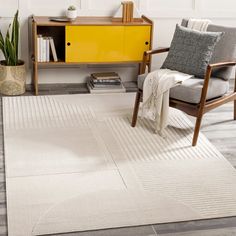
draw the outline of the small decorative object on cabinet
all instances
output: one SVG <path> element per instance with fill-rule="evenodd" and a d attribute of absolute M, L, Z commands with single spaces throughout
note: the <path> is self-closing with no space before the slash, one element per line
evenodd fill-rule
<path fill-rule="evenodd" d="M 67 19 L 68 18 L 72 20 L 76 19 L 77 15 L 77 11 L 75 6 L 71 5 L 72 6 L 69 6 L 66 12 Z"/>
<path fill-rule="evenodd" d="M 0 61 L 0 93 L 6 95 L 19 95 L 25 93 L 25 84 L 26 80 L 25 65 L 24 61 L 18 59 L 19 32 L 18 9 L 15 15 L 11 28 L 9 26 L 4 40 L 4 38 L 0 29 L 0 48 L 6 60 Z"/>
<path fill-rule="evenodd" d="M 38 95 L 38 69 L 48 66 L 69 66 L 83 64 L 133 64 L 133 63 L 141 65 L 144 51 L 150 50 L 152 47 L 152 40 L 153 22 L 145 16 L 142 16 L 142 22 L 129 22 L 125 23 L 121 22 L 113 22 L 111 17 L 77 17 L 75 21 L 69 22 L 62 22 L 50 21 L 50 17 L 41 17 L 33 16 L 29 19 L 32 26 L 32 34 L 30 40 L 32 44 L 33 82 L 34 81 L 35 94 Z M 40 60 L 39 53 L 38 38 L 49 38 L 49 37 L 53 39 L 55 51 L 50 45 L 50 49 L 49 62 Z M 151 65 L 150 60 L 148 60 L 146 64 Z"/>

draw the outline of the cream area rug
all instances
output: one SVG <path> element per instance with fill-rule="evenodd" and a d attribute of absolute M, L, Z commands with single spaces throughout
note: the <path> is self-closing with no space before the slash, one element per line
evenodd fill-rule
<path fill-rule="evenodd" d="M 43 96 L 33 97 L 11 97 L 3 98 L 4 130 L 8 222 L 9 236 L 27 236 L 130 226 L 232 216 L 236 216 L 236 172 L 230 164 L 201 133 L 197 147 L 191 147 L 193 126 L 184 114 L 174 109 L 170 111 L 169 125 L 165 132 L 165 139 L 155 134 L 152 122 L 139 118 L 136 128 L 130 126 L 135 94 L 131 93 L 124 94 Z"/>

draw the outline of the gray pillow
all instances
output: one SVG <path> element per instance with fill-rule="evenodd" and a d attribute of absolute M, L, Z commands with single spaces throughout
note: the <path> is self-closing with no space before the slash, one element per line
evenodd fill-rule
<path fill-rule="evenodd" d="M 222 32 L 202 32 L 190 29 L 177 25 L 176 26 L 175 32 L 171 43 L 170 50 L 167 57 L 162 66 L 162 68 L 167 68 L 172 70 L 176 70 L 181 72 L 193 75 L 200 78 L 204 78 L 209 61 L 210 61 L 216 44 L 220 39 L 223 34 Z"/>

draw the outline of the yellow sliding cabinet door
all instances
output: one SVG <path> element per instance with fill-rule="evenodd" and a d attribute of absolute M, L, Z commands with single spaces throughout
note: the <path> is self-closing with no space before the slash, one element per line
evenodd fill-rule
<path fill-rule="evenodd" d="M 66 26 L 66 62 L 79 62 L 83 63 L 98 62 L 118 62 L 123 61 L 123 55 L 124 47 L 123 43 L 124 33 L 124 26 L 103 26 L 83 25 L 81 26 Z"/>
<path fill-rule="evenodd" d="M 123 60 L 126 61 L 142 61 L 143 56 L 143 52 L 150 49 L 151 30 L 151 26 L 124 26 L 125 31 L 124 34 L 124 56 Z"/>

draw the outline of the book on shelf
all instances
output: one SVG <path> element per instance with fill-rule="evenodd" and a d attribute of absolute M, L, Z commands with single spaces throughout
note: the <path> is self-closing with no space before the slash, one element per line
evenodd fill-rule
<path fill-rule="evenodd" d="M 90 81 L 93 86 L 102 87 L 102 86 L 121 85 L 121 79 L 119 75 L 115 72 L 103 72 L 101 73 L 92 73 L 91 76 Z"/>
<path fill-rule="evenodd" d="M 122 20 L 124 23 L 128 22 L 132 22 L 133 20 L 133 19 L 134 3 L 131 1 L 122 1 Z"/>
<path fill-rule="evenodd" d="M 50 57 L 51 53 L 49 52 L 52 52 L 52 56 L 54 61 L 58 61 L 55 47 L 54 42 L 52 37 L 45 37 L 39 34 L 38 36 L 37 34 L 37 61 L 40 62 L 48 62 L 50 61 Z"/>
<path fill-rule="evenodd" d="M 117 86 L 121 85 L 121 82 L 94 82 L 91 80 L 92 85 L 95 87 L 99 87 L 100 85 L 100 87 L 105 86 L 110 86 L 108 85 L 112 86 L 110 85 Z"/>
<path fill-rule="evenodd" d="M 112 19 L 113 22 L 122 22 L 126 23 L 131 22 L 143 22 L 143 20 L 140 13 L 135 5 L 135 3 L 131 1 L 122 1 L 120 6 L 116 12 Z"/>
<path fill-rule="evenodd" d="M 119 89 L 123 88 L 122 84 L 118 85 L 93 85 L 90 81 L 91 88 L 96 90 L 105 89 Z"/>
<path fill-rule="evenodd" d="M 49 37 L 49 41 L 52 54 L 53 58 L 53 59 L 56 63 L 58 60 L 58 59 L 55 47 L 54 41 L 52 37 Z"/>
<path fill-rule="evenodd" d="M 123 7 L 122 16 L 122 20 L 124 23 L 127 22 L 127 5 L 123 3 L 125 2 L 122 2 Z"/>
<path fill-rule="evenodd" d="M 98 73 L 92 73 L 90 78 L 88 79 L 87 84 L 90 93 L 105 93 L 124 92 L 126 91 L 122 83 L 120 76 L 115 72 L 102 72 Z"/>
<path fill-rule="evenodd" d="M 38 35 L 37 38 L 37 61 L 40 62 L 45 62 L 49 61 L 49 53 L 46 51 L 48 51 L 49 43 L 47 37 L 43 37 L 42 35 Z"/>
<path fill-rule="evenodd" d="M 111 93 L 119 93 L 126 92 L 126 90 L 122 83 L 121 84 L 117 86 L 118 85 L 113 85 L 112 87 L 107 86 L 99 88 L 94 88 L 92 84 L 91 85 L 91 80 L 88 80 L 87 85 L 89 92 L 93 94 Z"/>
<path fill-rule="evenodd" d="M 92 77 L 95 79 L 116 79 L 120 78 L 118 74 L 115 72 L 100 72 L 98 73 L 92 73 L 91 76 Z"/>
<path fill-rule="evenodd" d="M 47 47 L 47 38 L 45 37 L 43 37 L 41 49 L 41 54 L 42 52 L 41 57 L 41 61 L 43 62 L 47 62 L 47 57 L 46 59 L 47 51 L 46 53 Z"/>
<path fill-rule="evenodd" d="M 94 83 L 92 82 L 94 81 L 90 80 L 91 87 L 95 89 L 104 88 L 122 88 L 122 83 Z"/>
<path fill-rule="evenodd" d="M 121 79 L 119 78 L 115 78 L 101 79 L 94 79 L 92 76 L 91 79 L 94 84 L 119 84 L 121 83 Z"/>
<path fill-rule="evenodd" d="M 108 84 L 113 85 L 120 85 L 122 82 L 120 78 L 121 77 L 110 79 L 95 79 L 95 78 L 91 76 L 89 80 L 90 80 L 92 84 L 97 84 L 110 85 Z"/>
<path fill-rule="evenodd" d="M 91 78 L 94 84 L 95 83 L 100 83 L 98 84 L 105 83 L 109 83 L 120 84 L 121 83 L 121 79 L 120 78 L 114 79 L 115 78 L 105 79 L 95 79 L 91 77 Z"/>
<path fill-rule="evenodd" d="M 45 38 L 45 42 L 46 46 L 45 44 L 46 57 L 44 58 L 46 58 L 46 62 L 49 62 L 50 60 L 50 49 L 49 38 L 47 37 Z"/>

